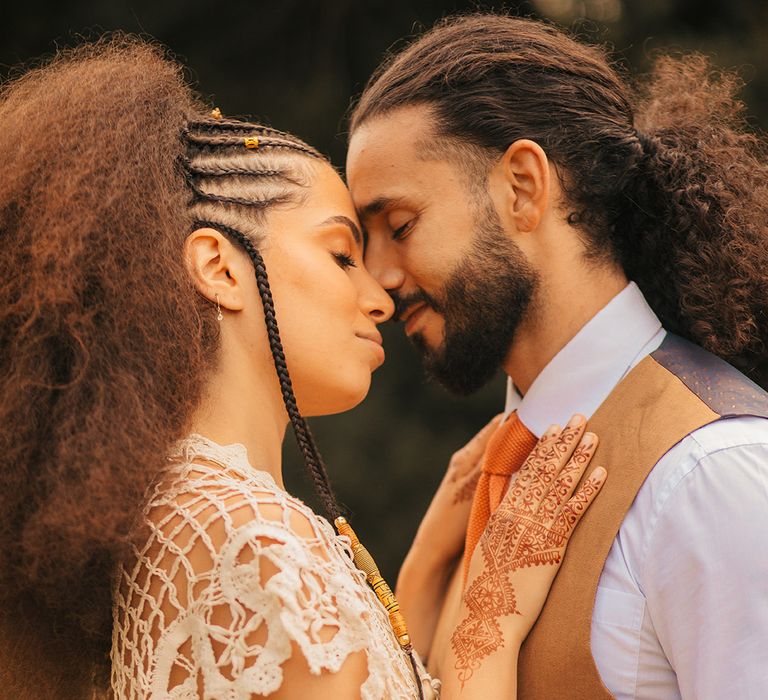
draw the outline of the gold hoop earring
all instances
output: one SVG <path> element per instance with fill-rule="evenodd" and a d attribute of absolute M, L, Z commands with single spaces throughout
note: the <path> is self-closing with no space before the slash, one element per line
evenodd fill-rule
<path fill-rule="evenodd" d="M 222 313 L 218 294 L 215 294 L 217 309 L 217 319 L 220 323 L 223 319 L 223 315 Z"/>

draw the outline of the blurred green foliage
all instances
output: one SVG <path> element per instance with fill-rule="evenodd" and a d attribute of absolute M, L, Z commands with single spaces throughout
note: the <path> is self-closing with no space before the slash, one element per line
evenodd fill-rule
<path fill-rule="evenodd" d="M 435 0 L 220 0 L 216 3 L 202 0 L 92 0 L 2 3 L 0 7 L 0 74 L 62 46 L 115 29 L 150 35 L 169 46 L 186 65 L 200 92 L 229 115 L 251 115 L 302 136 L 344 166 L 345 112 L 386 50 L 447 14 L 480 10 L 494 10 L 550 19 L 575 29 L 585 40 L 611 43 L 617 60 L 633 72 L 645 70 L 654 53 L 663 50 L 695 50 L 707 53 L 722 67 L 736 67 L 748 82 L 744 94 L 754 126 L 764 128 L 768 120 L 768 74 L 759 67 L 768 65 L 768 4 L 763 0 L 557 0 L 500 3 L 442 2 Z M 395 578 L 399 564 L 451 454 L 503 406 L 504 382 L 501 376 L 474 397 L 458 400 L 427 383 L 398 326 L 385 328 L 388 363 L 376 374 L 370 396 L 362 406 L 348 414 L 312 421 L 341 500 L 350 509 L 355 527 L 390 579 Z M 315 504 L 291 440 L 287 441 L 285 471 L 289 489 Z"/>

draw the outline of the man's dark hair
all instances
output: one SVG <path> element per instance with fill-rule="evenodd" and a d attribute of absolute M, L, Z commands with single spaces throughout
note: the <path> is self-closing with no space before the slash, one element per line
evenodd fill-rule
<path fill-rule="evenodd" d="M 512 142 L 526 137 L 539 143 L 555 166 L 564 192 L 568 221 L 582 231 L 590 258 L 615 262 L 637 283 L 666 328 L 688 338 L 734 364 L 764 386 L 768 384 L 768 167 L 765 144 L 746 128 L 742 103 L 734 97 L 742 83 L 734 75 L 714 70 L 703 56 L 660 57 L 640 89 L 634 91 L 611 63 L 604 49 L 577 42 L 560 30 L 543 22 L 495 15 L 473 15 L 443 21 L 399 53 L 389 57 L 373 75 L 351 115 L 350 134 L 367 121 L 404 106 L 427 105 L 434 115 L 435 137 L 476 148 L 479 153 L 499 157 Z"/>

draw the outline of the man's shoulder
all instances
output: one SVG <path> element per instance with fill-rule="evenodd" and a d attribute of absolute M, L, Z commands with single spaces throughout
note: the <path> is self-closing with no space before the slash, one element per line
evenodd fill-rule
<path fill-rule="evenodd" d="M 768 505 L 755 504 L 756 499 L 764 499 L 768 489 L 768 419 L 750 416 L 740 416 L 716 421 L 696 430 L 673 447 L 658 461 L 641 487 L 621 526 L 620 537 L 625 557 L 631 560 L 631 568 L 640 578 L 652 542 L 664 543 L 673 531 L 685 528 L 698 533 L 702 537 L 719 523 L 730 523 L 729 527 L 739 529 L 745 517 L 754 524 L 755 513 L 765 513 L 757 519 L 768 525 Z"/>
<path fill-rule="evenodd" d="M 699 469 L 728 468 L 732 479 L 737 479 L 740 466 L 753 462 L 764 467 L 768 474 L 768 418 L 746 415 L 740 415 L 715 421 L 699 428 L 675 445 L 659 460 L 650 473 L 646 483 L 654 493 L 654 501 L 663 500 L 671 491 L 679 486 L 690 474 Z"/>
<path fill-rule="evenodd" d="M 717 503 L 719 509 L 726 507 L 725 501 L 739 502 L 738 494 L 748 497 L 753 491 L 768 482 L 768 419 L 754 416 L 740 416 L 716 421 L 696 430 L 670 449 L 656 464 L 638 493 L 628 518 L 638 522 L 645 533 L 653 529 L 661 516 L 682 492 L 694 490 L 698 493 L 693 503 L 699 503 L 702 517 L 710 517 L 706 510 Z M 716 493 L 719 488 L 725 489 L 732 498 L 723 499 L 723 493 Z"/>
<path fill-rule="evenodd" d="M 651 355 L 656 362 L 678 378 L 685 386 L 714 412 L 723 417 L 750 415 L 755 416 L 768 417 L 768 393 L 740 371 L 721 358 L 693 343 L 671 333 L 667 333 L 662 343 Z"/>
<path fill-rule="evenodd" d="M 749 450 L 750 447 L 768 447 L 768 418 L 750 415 L 739 415 L 741 416 L 726 417 L 704 426 L 691 433 L 688 440 L 687 450 L 696 454 L 700 461 L 707 457 L 726 451 L 737 449 Z"/>
<path fill-rule="evenodd" d="M 654 360 L 675 376 L 719 418 L 696 429 L 670 448 L 654 466 L 638 494 L 637 502 L 650 514 L 658 512 L 675 489 L 685 486 L 685 481 L 697 472 L 727 468 L 735 490 L 744 485 L 744 478 L 753 463 L 759 474 L 768 473 L 768 392 L 724 360 L 685 339 L 668 332 L 662 343 L 651 355 Z"/>

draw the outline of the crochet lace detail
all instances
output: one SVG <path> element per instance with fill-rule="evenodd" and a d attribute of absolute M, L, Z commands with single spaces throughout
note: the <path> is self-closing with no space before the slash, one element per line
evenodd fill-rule
<path fill-rule="evenodd" d="M 180 700 L 206 699 L 249 700 L 253 694 L 268 695 L 282 686 L 283 666 L 297 647 L 313 674 L 338 671 L 349 655 L 361 651 L 367 655 L 368 675 L 360 690 L 363 700 L 419 697 L 408 659 L 399 648 L 382 606 L 352 563 L 347 539 L 337 536 L 328 522 L 277 486 L 270 474 L 250 466 L 243 445 L 222 446 L 195 434 L 177 444 L 167 474 L 152 494 L 144 514 L 148 537 L 119 569 L 115 586 L 111 684 L 114 695 L 119 699 Z"/>

